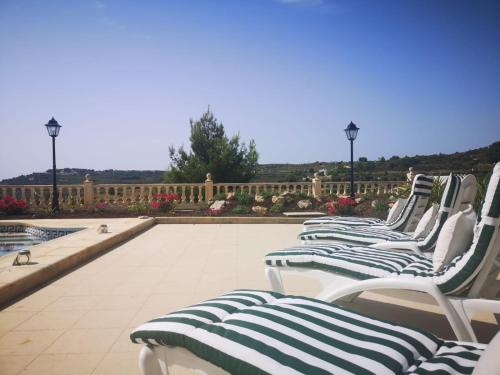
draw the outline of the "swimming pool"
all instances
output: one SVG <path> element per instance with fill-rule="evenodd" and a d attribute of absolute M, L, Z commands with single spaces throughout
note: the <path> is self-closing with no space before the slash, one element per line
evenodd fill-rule
<path fill-rule="evenodd" d="M 2 256 L 16 252 L 20 250 L 26 249 L 37 244 L 70 234 L 82 229 L 84 228 L 51 228 L 30 226 L 19 224 L 0 225 L 0 256 Z"/>

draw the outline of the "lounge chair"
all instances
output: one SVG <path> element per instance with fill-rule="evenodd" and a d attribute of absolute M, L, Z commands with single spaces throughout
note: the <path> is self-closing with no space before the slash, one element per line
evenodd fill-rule
<path fill-rule="evenodd" d="M 447 180 L 436 221 L 431 231 L 424 238 L 418 238 L 412 233 L 393 230 L 383 226 L 355 227 L 342 226 L 341 225 L 307 230 L 299 234 L 298 238 L 306 243 L 325 242 L 332 242 L 349 243 L 361 245 L 370 245 L 380 243 L 385 243 L 380 248 L 394 248 L 411 250 L 419 252 L 426 252 L 432 250 L 442 227 L 449 216 L 468 207 L 474 200 L 476 193 L 476 178 L 472 175 L 463 176 L 451 173 Z"/>
<path fill-rule="evenodd" d="M 424 213 L 432 189 L 433 177 L 420 174 L 415 176 L 412 184 L 412 188 L 409 196 L 405 201 L 404 205 L 393 219 L 386 221 L 376 218 L 345 217 L 343 216 L 327 216 L 306 220 L 304 223 L 304 231 L 322 228 L 336 227 L 340 225 L 349 227 L 366 226 L 388 229 L 389 230 L 410 232 L 414 230 L 418 222 Z"/>
<path fill-rule="evenodd" d="M 500 205 L 500 163 L 497 163 L 492 174 L 474 230 L 474 239 L 469 249 L 452 260 L 440 270 L 434 272 L 432 260 L 422 255 L 417 254 L 338 244 L 323 244 L 303 246 L 271 253 L 266 256 L 266 273 L 274 291 L 283 292 L 282 273 L 296 273 L 319 280 L 324 288 L 316 298 L 330 302 L 349 296 L 355 296 L 364 291 L 378 289 L 405 289 L 425 292 L 433 296 L 453 322 L 454 311 L 459 314 L 466 331 L 459 327 L 454 327 L 457 337 L 475 338 L 469 323 L 470 311 L 482 304 L 500 305 L 500 301 L 485 301 L 480 298 L 498 298 L 499 288 L 496 280 L 500 269 L 500 244 L 499 227 Z"/>
<path fill-rule="evenodd" d="M 130 335 L 132 342 L 145 345 L 139 354 L 139 366 L 143 375 L 168 375 L 170 366 L 175 365 L 194 370 L 203 374 L 321 374 L 454 374 L 499 375 L 500 371 L 497 360 L 500 347 L 500 334 L 496 335 L 489 345 L 467 342 L 460 342 L 441 339 L 428 332 L 398 324 L 369 317 L 326 302 L 304 297 L 286 296 L 278 293 L 249 290 L 237 290 L 222 296 L 154 319 L 138 327 Z"/>

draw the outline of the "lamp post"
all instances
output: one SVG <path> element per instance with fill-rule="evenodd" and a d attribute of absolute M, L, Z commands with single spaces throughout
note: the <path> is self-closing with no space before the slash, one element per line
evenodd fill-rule
<path fill-rule="evenodd" d="M 347 138 L 350 142 L 351 148 L 351 189 L 350 194 L 351 198 L 355 198 L 354 189 L 354 177 L 353 156 L 353 141 L 356 139 L 359 128 L 351 121 L 349 125 L 344 130 L 346 134 Z"/>
<path fill-rule="evenodd" d="M 53 183 L 52 206 L 52 212 L 59 212 L 59 207 L 58 194 L 56 176 L 56 164 L 55 143 L 55 139 L 58 135 L 61 127 L 56 120 L 52 117 L 47 124 L 45 124 L 49 135 L 52 139 L 53 166 Z"/>

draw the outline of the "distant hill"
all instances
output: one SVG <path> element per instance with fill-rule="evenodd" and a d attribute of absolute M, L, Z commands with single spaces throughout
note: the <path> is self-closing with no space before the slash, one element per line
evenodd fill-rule
<path fill-rule="evenodd" d="M 57 182 L 60 184 L 77 184 L 83 182 L 86 174 L 90 174 L 93 181 L 97 183 L 157 183 L 163 181 L 164 171 L 158 170 L 108 170 L 98 171 L 91 169 L 67 168 L 56 170 L 57 176 Z M 52 168 L 44 172 L 34 173 L 28 175 L 24 175 L 0 181 L 0 184 L 23 184 L 27 185 L 34 184 L 52 184 Z"/>
<path fill-rule="evenodd" d="M 407 156 L 394 156 L 388 159 L 380 158 L 376 161 L 361 157 L 354 164 L 356 180 L 404 180 L 409 167 L 414 167 L 417 172 L 423 172 L 435 175 L 445 175 L 451 171 L 467 173 L 484 174 L 490 171 L 494 163 L 500 161 L 500 140 L 489 146 L 472 150 L 450 154 L 442 154 Z M 258 182 L 265 181 L 269 182 L 300 181 L 312 177 L 315 172 L 323 171 L 336 181 L 349 179 L 350 163 L 342 161 L 338 162 L 318 162 L 313 163 L 293 164 L 262 164 L 258 166 L 257 174 L 253 181 Z M 71 184 L 82 183 L 86 174 L 90 174 L 93 180 L 98 183 L 158 183 L 163 182 L 164 171 L 158 170 L 108 170 L 98 171 L 91 169 L 66 168 L 57 170 L 58 184 Z M 52 184 L 52 169 L 43 172 L 20 176 L 0 181 L 0 184 L 22 185 L 37 184 Z"/>
<path fill-rule="evenodd" d="M 416 172 L 423 172 L 435 175 L 445 175 L 452 171 L 465 173 L 484 174 L 490 171 L 494 163 L 500 161 L 500 140 L 490 145 L 491 146 L 450 154 L 443 154 L 404 156 L 393 156 L 388 159 L 380 158 L 375 161 L 371 161 L 364 157 L 360 157 L 354 164 L 356 180 L 404 180 L 409 167 L 414 167 Z M 350 178 L 350 161 L 342 161 L 338 162 L 319 162 L 299 164 L 264 164 L 259 166 L 255 181 L 298 181 L 312 176 L 314 172 L 325 170 L 327 175 L 331 175 L 334 181 L 346 180 Z"/>

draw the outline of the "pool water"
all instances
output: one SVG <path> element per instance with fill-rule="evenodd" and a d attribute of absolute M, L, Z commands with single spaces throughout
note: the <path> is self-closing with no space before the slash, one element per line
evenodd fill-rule
<path fill-rule="evenodd" d="M 44 242 L 44 239 L 28 233 L 0 233 L 0 256 L 6 255 L 10 253 L 16 252 L 20 250 L 25 249 L 31 246 Z"/>

